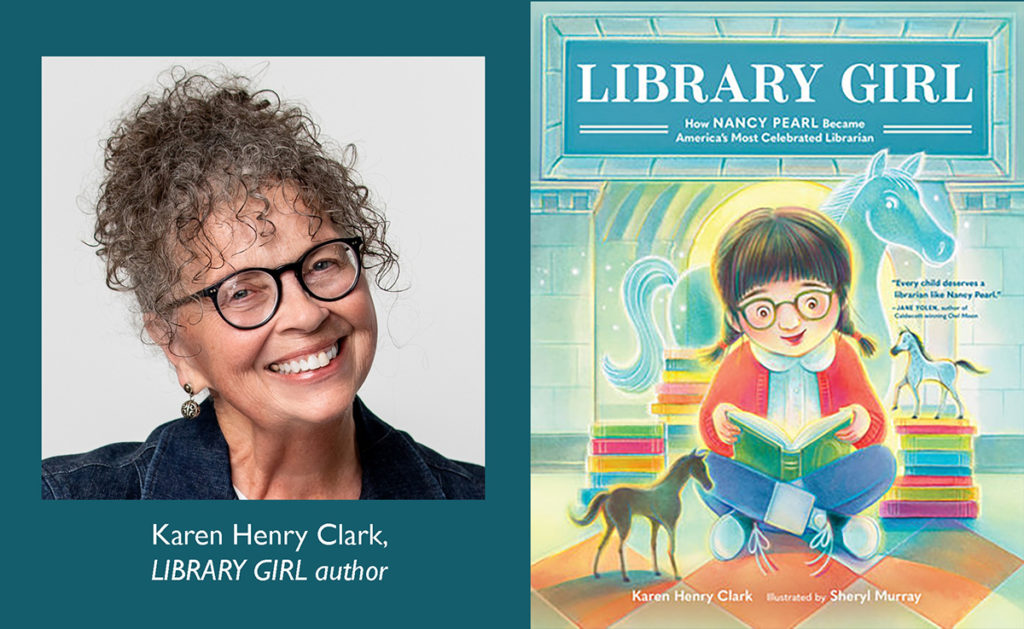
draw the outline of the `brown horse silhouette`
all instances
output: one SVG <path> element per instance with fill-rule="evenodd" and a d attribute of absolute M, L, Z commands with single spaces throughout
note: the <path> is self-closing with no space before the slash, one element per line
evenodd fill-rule
<path fill-rule="evenodd" d="M 704 461 L 707 451 L 694 452 L 682 456 L 673 463 L 664 477 L 649 487 L 621 486 L 596 494 L 592 499 L 585 514 L 577 520 L 570 512 L 569 516 L 577 525 L 585 526 L 594 520 L 599 510 L 604 514 L 606 530 L 597 550 L 593 566 L 594 577 L 599 578 L 598 563 L 600 556 L 610 537 L 613 530 L 617 530 L 620 539 L 619 552 L 620 566 L 623 580 L 628 582 L 623 551 L 623 546 L 630 531 L 632 515 L 646 516 L 651 523 L 651 549 L 655 575 L 659 575 L 656 550 L 658 527 L 665 528 L 669 541 L 669 557 L 676 580 L 680 579 L 674 558 L 675 548 L 675 528 L 682 509 L 680 493 L 689 478 L 694 477 L 709 491 L 713 486 Z"/>

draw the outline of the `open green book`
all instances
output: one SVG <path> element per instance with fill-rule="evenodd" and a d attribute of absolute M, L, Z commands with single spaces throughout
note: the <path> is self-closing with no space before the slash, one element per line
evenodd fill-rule
<path fill-rule="evenodd" d="M 835 433 L 849 425 L 853 414 L 849 411 L 840 411 L 805 425 L 795 436 L 791 437 L 779 426 L 765 419 L 744 411 L 728 411 L 727 416 L 740 428 L 740 434 L 734 446 L 734 459 L 777 479 L 788 481 L 801 477 L 854 451 L 852 444 L 837 438 Z"/>

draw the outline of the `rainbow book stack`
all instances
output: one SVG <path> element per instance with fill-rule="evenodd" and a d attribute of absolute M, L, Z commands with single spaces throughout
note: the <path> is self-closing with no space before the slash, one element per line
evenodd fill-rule
<path fill-rule="evenodd" d="M 651 413 L 660 419 L 665 425 L 666 449 L 669 455 L 687 452 L 701 445 L 697 428 L 700 405 L 707 390 L 711 374 L 699 358 L 700 350 L 676 348 L 664 350 L 664 369 L 661 382 L 656 385 L 657 400 L 649 406 Z"/>
<path fill-rule="evenodd" d="M 880 504 L 880 516 L 891 518 L 977 518 L 979 510 L 979 488 L 973 483 L 973 437 L 977 428 L 965 419 L 936 419 L 912 418 L 904 414 L 894 419 L 895 428 L 900 440 L 899 460 L 903 471 Z"/>
<path fill-rule="evenodd" d="M 587 505 L 595 494 L 616 485 L 625 484 L 648 484 L 654 482 L 665 467 L 665 448 L 664 427 L 660 421 L 614 421 L 594 423 L 591 428 L 590 452 L 587 458 L 588 486 L 580 490 L 581 501 Z"/>

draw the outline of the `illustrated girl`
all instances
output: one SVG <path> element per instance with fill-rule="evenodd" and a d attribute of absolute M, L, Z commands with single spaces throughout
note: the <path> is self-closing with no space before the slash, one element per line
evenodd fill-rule
<path fill-rule="evenodd" d="M 721 361 L 700 410 L 700 432 L 710 452 L 706 461 L 715 488 L 702 494 L 709 507 L 720 516 L 710 531 L 710 547 L 718 560 L 730 560 L 745 549 L 770 565 L 764 528 L 809 536 L 812 548 L 821 551 L 819 571 L 827 565 L 836 540 L 858 559 L 876 554 L 883 540 L 877 521 L 858 514 L 882 497 L 895 479 L 896 465 L 893 455 L 884 445 L 886 419 L 857 352 L 871 356 L 875 343 L 857 333 L 850 313 L 851 249 L 835 224 L 823 214 L 803 208 L 754 209 L 727 228 L 716 248 L 711 271 L 725 308 L 723 339 L 707 356 L 713 362 Z M 739 409 L 766 419 L 792 435 L 811 422 L 843 410 L 850 413 L 852 420 L 834 436 L 856 448 L 851 453 L 790 482 L 783 482 L 732 459 L 740 430 L 728 413 Z"/>

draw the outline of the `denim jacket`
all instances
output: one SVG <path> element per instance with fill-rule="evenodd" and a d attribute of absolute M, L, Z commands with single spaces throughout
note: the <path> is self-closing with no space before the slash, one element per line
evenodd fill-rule
<path fill-rule="evenodd" d="M 229 450 L 215 416 L 212 400 L 208 399 L 201 404 L 201 414 L 192 420 L 177 419 L 155 429 L 145 442 L 111 444 L 86 453 L 48 458 L 42 461 L 42 499 L 237 499 L 231 480 Z M 361 499 L 480 499 L 484 497 L 484 468 L 478 465 L 453 461 L 416 442 L 405 432 L 396 430 L 378 418 L 357 397 L 354 402 L 357 447 L 362 468 Z"/>

